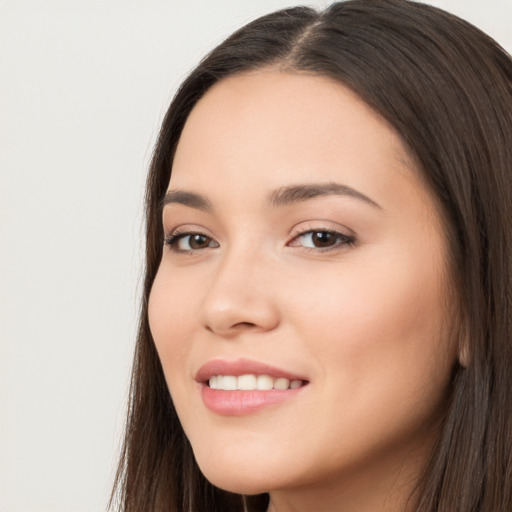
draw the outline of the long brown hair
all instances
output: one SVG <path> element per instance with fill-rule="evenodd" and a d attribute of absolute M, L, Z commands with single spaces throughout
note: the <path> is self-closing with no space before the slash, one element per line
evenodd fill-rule
<path fill-rule="evenodd" d="M 196 103 L 214 83 L 238 72 L 273 65 L 285 70 L 301 70 L 332 78 L 355 92 L 397 130 L 423 173 L 423 177 L 438 200 L 449 235 L 451 260 L 461 313 L 461 332 L 466 364 L 455 367 L 449 403 L 440 434 L 416 494 L 417 512 L 510 512 L 512 508 L 512 156 L 512 61 L 496 42 L 466 22 L 433 7 L 405 0 L 353 0 L 337 3 L 320 13 L 308 8 L 284 9 L 251 22 L 214 49 L 183 82 L 165 116 L 152 160 L 146 191 L 146 260 L 144 292 L 132 378 L 125 440 L 116 480 L 114 498 L 123 512 L 265 511 L 267 496 L 244 497 L 215 488 L 201 475 L 174 409 L 148 325 L 147 302 L 162 253 L 163 239 L 160 204 L 169 182 L 174 154 L 184 123 Z"/>

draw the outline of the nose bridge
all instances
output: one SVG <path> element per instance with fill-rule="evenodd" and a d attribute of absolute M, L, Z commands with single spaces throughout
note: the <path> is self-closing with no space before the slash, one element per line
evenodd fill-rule
<path fill-rule="evenodd" d="M 267 330 L 274 328 L 278 322 L 278 311 L 273 290 L 273 281 L 271 277 L 273 273 L 272 258 L 249 240 L 234 245 L 219 255 L 219 260 L 214 272 L 202 305 L 203 311 L 203 324 L 211 331 L 224 335 L 234 334 L 242 329 Z"/>

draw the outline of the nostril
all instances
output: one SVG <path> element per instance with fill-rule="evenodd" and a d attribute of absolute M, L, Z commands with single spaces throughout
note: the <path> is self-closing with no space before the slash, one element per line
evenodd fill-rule
<path fill-rule="evenodd" d="M 250 322 L 240 322 L 233 325 L 234 328 L 238 328 L 247 329 L 255 327 L 255 324 Z"/>

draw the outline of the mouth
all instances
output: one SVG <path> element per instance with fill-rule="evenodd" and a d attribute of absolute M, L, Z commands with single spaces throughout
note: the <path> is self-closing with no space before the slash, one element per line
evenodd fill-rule
<path fill-rule="evenodd" d="M 231 416 L 237 416 L 249 414 L 259 411 L 269 405 L 281 403 L 298 395 L 310 383 L 305 377 L 281 369 L 251 360 L 240 359 L 232 362 L 221 360 L 213 360 L 201 367 L 196 376 L 196 381 L 200 384 L 202 399 L 205 406 L 214 413 Z"/>
<path fill-rule="evenodd" d="M 296 389 L 304 385 L 304 381 L 300 379 L 295 379 L 291 380 L 284 377 L 273 378 L 272 376 L 264 374 L 260 375 L 250 374 L 245 374 L 240 376 L 230 375 L 215 375 L 209 378 L 207 385 L 212 389 L 216 389 L 228 391 L 240 390 L 241 391 L 250 391 L 255 390 L 266 391 L 274 389 L 279 390 Z"/>

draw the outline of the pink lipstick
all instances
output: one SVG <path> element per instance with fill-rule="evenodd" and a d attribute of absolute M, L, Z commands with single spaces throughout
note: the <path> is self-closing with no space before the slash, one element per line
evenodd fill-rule
<path fill-rule="evenodd" d="M 196 375 L 196 381 L 200 384 L 203 402 L 207 408 L 218 414 L 239 416 L 256 412 L 269 405 L 279 403 L 294 397 L 302 391 L 308 382 L 303 376 L 265 364 L 245 359 L 239 359 L 235 361 L 212 360 L 201 367 Z"/>

